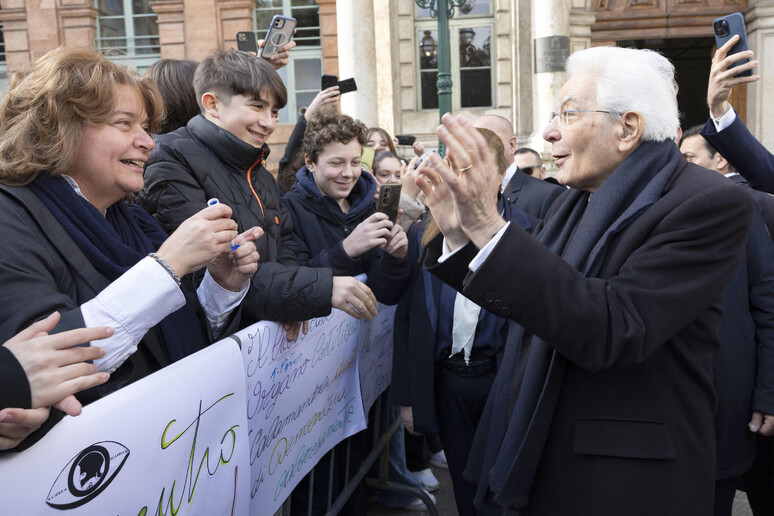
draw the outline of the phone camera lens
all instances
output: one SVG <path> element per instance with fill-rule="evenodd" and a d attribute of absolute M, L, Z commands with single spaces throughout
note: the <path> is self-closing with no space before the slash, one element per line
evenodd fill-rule
<path fill-rule="evenodd" d="M 729 31 L 728 24 L 727 20 L 719 20 L 714 23 L 714 31 L 716 35 L 720 37 L 729 35 Z"/>

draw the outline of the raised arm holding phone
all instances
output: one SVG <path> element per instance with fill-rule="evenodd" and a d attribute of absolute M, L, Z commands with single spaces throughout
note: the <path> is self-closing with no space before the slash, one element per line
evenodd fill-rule
<path fill-rule="evenodd" d="M 716 51 L 712 61 L 707 94 L 707 102 L 710 112 L 710 117 L 701 134 L 750 184 L 753 188 L 774 194 L 774 156 L 747 128 L 728 101 L 732 88 L 759 81 L 760 75 L 738 76 L 740 72 L 752 70 L 760 64 L 754 58 L 754 52 L 750 50 L 734 54 L 729 54 L 730 49 L 739 41 L 739 36 L 735 35 Z M 750 61 L 732 68 L 733 64 L 744 60 Z"/>

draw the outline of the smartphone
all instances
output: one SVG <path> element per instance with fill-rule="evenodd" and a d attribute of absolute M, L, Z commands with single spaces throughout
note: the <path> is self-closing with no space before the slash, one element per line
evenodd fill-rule
<path fill-rule="evenodd" d="M 419 168 L 420 166 L 432 153 L 437 152 L 437 149 L 434 148 L 427 151 L 421 155 L 419 159 L 415 162 L 414 168 L 415 170 Z"/>
<path fill-rule="evenodd" d="M 412 135 L 396 135 L 396 137 L 398 141 L 398 145 L 403 145 L 410 146 L 414 144 L 416 140 L 416 137 Z"/>
<path fill-rule="evenodd" d="M 374 149 L 367 147 L 363 147 L 361 157 L 361 165 L 362 169 L 368 171 L 366 172 L 372 173 L 373 162 L 375 154 Z"/>
<path fill-rule="evenodd" d="M 348 78 L 350 79 L 345 79 L 338 82 L 339 88 L 339 93 L 342 94 L 349 92 L 355 91 L 357 90 L 357 86 L 354 78 Z"/>
<path fill-rule="evenodd" d="M 330 87 L 337 85 L 338 81 L 338 77 L 335 75 L 322 75 L 321 80 L 321 90 L 324 90 Z"/>
<path fill-rule="evenodd" d="M 267 59 L 279 53 L 278 49 L 289 42 L 292 38 L 296 25 L 296 19 L 279 15 L 275 15 L 272 19 L 271 23 L 265 38 L 265 43 L 260 52 L 260 56 Z"/>
<path fill-rule="evenodd" d="M 236 37 L 238 49 L 240 51 L 252 52 L 257 54 L 257 43 L 255 33 L 251 31 L 241 31 L 236 33 Z"/>
<path fill-rule="evenodd" d="M 748 42 L 743 15 L 740 13 L 734 13 L 713 20 L 713 27 L 716 43 L 719 49 L 723 45 L 734 35 L 740 35 L 739 41 L 732 47 L 728 53 L 730 55 L 749 50 Z M 735 77 L 752 76 L 752 70 L 748 70 L 735 75 Z M 749 62 L 749 58 L 733 63 L 730 68 Z"/>
<path fill-rule="evenodd" d="M 401 184 L 382 184 L 379 189 L 377 204 L 377 211 L 383 213 L 387 214 L 390 221 L 395 222 L 397 217 L 401 192 Z"/>

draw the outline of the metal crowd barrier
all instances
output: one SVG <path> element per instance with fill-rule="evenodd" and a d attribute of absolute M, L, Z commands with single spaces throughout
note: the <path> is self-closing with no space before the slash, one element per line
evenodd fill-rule
<path fill-rule="evenodd" d="M 373 446 L 363 460 L 358 470 L 351 475 L 349 470 L 351 445 L 351 437 L 343 441 L 328 452 L 329 462 L 326 516 L 337 516 L 358 488 L 359 484 L 364 480 L 367 487 L 372 489 L 407 494 L 420 498 L 424 503 L 430 516 L 438 516 L 437 508 L 426 492 L 420 488 L 388 480 L 389 460 L 389 442 L 396 431 L 402 431 L 401 421 L 399 416 L 388 426 L 390 413 L 389 388 L 377 398 L 372 409 L 373 423 L 370 428 L 366 428 L 364 432 L 373 431 Z M 336 451 L 341 447 L 346 447 L 346 458 L 344 462 L 345 477 L 347 481 L 340 493 L 334 498 L 333 488 Z M 314 477 L 319 465 L 309 473 L 307 515 L 311 516 L 313 508 L 312 503 Z M 291 516 L 291 497 L 287 498 L 281 509 L 282 516 Z M 379 461 L 377 478 L 367 477 L 372 468 Z M 301 487 L 306 481 L 302 481 L 297 488 Z"/>

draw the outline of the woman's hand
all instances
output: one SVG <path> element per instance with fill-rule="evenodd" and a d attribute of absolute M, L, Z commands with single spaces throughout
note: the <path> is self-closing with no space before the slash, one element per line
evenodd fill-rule
<path fill-rule="evenodd" d="M 157 252 L 173 269 L 179 277 L 200 269 L 220 255 L 231 251 L 231 242 L 237 238 L 237 223 L 230 218 L 232 211 L 228 206 L 220 203 L 205 208 L 182 223 L 175 232 L 170 235 Z"/>
<path fill-rule="evenodd" d="M 348 237 L 346 237 L 342 243 L 345 252 L 352 258 L 356 258 L 377 247 L 384 247 L 390 238 L 393 225 L 389 220 L 387 214 L 378 212 L 371 215 L 357 226 Z"/>
<path fill-rule="evenodd" d="M 222 252 L 211 261 L 207 266 L 211 276 L 222 288 L 235 292 L 239 292 L 255 273 L 258 267 L 259 254 L 256 249 L 254 242 L 263 235 L 263 228 L 254 227 L 237 236 L 232 243 L 240 246 L 232 251 L 229 246 L 228 252 Z"/>
<path fill-rule="evenodd" d="M 72 395 L 83 390 L 105 383 L 109 377 L 108 373 L 100 372 L 97 364 L 90 364 L 85 361 L 102 358 L 106 352 L 100 347 L 79 345 L 109 337 L 113 334 L 113 329 L 108 327 L 84 328 L 48 335 L 60 319 L 59 313 L 55 312 L 48 317 L 31 325 L 4 344 L 12 353 L 22 366 L 30 386 L 32 408 L 45 408 L 64 401 L 61 408 L 71 416 L 77 416 L 81 411 L 81 405 Z"/>

